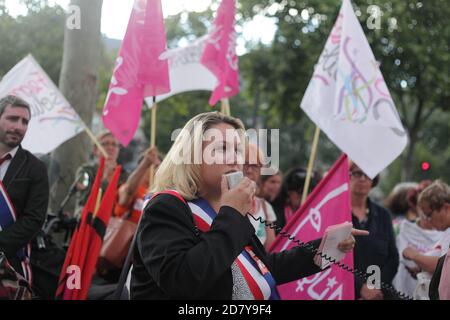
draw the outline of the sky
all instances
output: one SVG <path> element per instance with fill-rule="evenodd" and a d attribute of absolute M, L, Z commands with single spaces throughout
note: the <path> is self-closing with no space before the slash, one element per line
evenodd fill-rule
<path fill-rule="evenodd" d="M 115 39 L 123 39 L 127 26 L 133 3 L 133 0 L 103 0 L 101 30 L 107 37 Z M 272 19 L 261 16 L 256 16 L 253 20 L 245 25 L 242 31 L 242 38 L 238 39 L 237 52 L 239 55 L 245 53 L 244 45 L 246 41 L 260 41 L 265 44 L 270 43 L 273 38 L 276 28 L 275 24 Z M 162 0 L 163 12 L 165 16 L 177 14 L 183 11 L 190 11 L 200 12 L 206 10 L 211 3 L 211 0 Z M 11 15 L 14 16 L 26 14 L 26 7 L 20 4 L 19 0 L 6 0 L 6 5 Z M 70 0 L 49 0 L 50 5 L 58 4 L 67 9 Z"/>

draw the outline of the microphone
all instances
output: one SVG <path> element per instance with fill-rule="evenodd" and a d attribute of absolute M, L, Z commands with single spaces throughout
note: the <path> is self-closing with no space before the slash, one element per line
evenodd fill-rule
<path fill-rule="evenodd" d="M 244 178 L 243 173 L 242 171 L 235 171 L 237 172 L 233 172 L 226 174 L 225 175 L 225 176 L 227 180 L 229 189 L 231 189 L 238 185 L 243 179 Z"/>

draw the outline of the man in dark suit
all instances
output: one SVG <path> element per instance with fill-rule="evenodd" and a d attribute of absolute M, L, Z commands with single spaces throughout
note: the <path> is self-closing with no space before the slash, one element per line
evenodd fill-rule
<path fill-rule="evenodd" d="M 0 100 L 0 178 L 15 210 L 17 220 L 9 226 L 1 228 L 0 235 L 0 251 L 4 252 L 11 264 L 17 272 L 24 274 L 23 266 L 17 253 L 28 245 L 35 237 L 42 227 L 46 217 L 49 195 L 49 188 L 47 172 L 45 164 L 29 152 L 21 147 L 21 143 L 26 133 L 31 114 L 29 104 L 16 96 L 6 96 Z"/>

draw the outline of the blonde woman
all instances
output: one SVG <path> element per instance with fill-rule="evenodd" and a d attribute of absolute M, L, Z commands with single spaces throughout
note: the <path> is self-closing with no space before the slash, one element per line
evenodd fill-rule
<path fill-rule="evenodd" d="M 251 210 L 257 185 L 246 177 L 235 187 L 229 190 L 225 174 L 242 170 L 242 146 L 244 126 L 240 120 L 215 112 L 199 114 L 187 123 L 158 169 L 153 190 L 154 196 L 146 206 L 137 234 L 131 282 L 131 299 L 279 299 L 275 286 L 322 271 L 313 261 L 314 254 L 300 247 L 277 254 L 267 254 L 255 234 L 255 230 L 246 216 Z M 355 245 L 352 237 L 340 243 L 339 248 L 346 253 Z M 311 243 L 316 246 L 320 245 L 318 240 Z"/>

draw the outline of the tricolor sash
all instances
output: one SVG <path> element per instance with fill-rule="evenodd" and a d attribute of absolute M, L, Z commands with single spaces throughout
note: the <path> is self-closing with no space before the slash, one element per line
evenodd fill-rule
<path fill-rule="evenodd" d="M 255 300 L 280 300 L 276 287 L 276 283 L 270 272 L 264 264 L 255 254 L 250 246 L 246 246 L 244 250 L 236 259 L 235 261 L 241 272 Z M 201 198 L 193 201 L 187 202 L 193 214 L 194 220 L 199 230 L 203 232 L 209 231 L 213 221 L 217 214 L 207 201 Z"/>
<path fill-rule="evenodd" d="M 0 180 L 0 232 L 10 226 L 16 222 L 16 215 L 14 207 L 2 182 Z M 30 264 L 29 259 L 31 251 L 31 247 L 29 243 L 23 248 L 17 252 L 17 256 L 21 262 L 24 277 L 31 285 L 32 281 L 32 276 Z"/>

